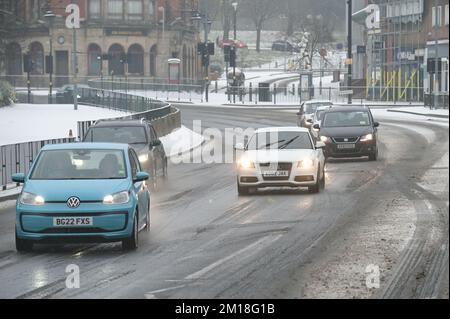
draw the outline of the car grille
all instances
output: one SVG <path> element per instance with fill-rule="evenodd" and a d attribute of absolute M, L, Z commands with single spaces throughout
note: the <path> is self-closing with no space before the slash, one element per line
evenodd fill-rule
<path fill-rule="evenodd" d="M 359 137 L 334 137 L 332 138 L 335 143 L 355 143 L 359 141 Z"/>

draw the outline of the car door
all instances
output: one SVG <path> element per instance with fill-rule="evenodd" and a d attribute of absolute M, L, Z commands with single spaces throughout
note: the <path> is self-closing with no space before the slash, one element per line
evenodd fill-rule
<path fill-rule="evenodd" d="M 138 203 L 137 204 L 139 212 L 139 227 L 144 224 L 148 207 L 148 199 L 146 189 L 146 185 L 145 181 L 135 182 L 134 181 L 136 177 L 137 172 L 141 170 L 140 163 L 137 156 L 135 151 L 130 148 L 129 151 L 129 156 L 132 176 L 133 180 L 133 184 L 134 192 L 137 196 Z"/>

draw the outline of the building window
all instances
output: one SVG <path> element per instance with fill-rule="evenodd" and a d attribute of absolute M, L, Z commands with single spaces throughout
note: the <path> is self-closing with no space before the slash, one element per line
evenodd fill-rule
<path fill-rule="evenodd" d="M 42 44 L 39 42 L 33 42 L 30 46 L 30 54 L 32 65 L 32 67 L 31 74 L 38 75 L 44 74 L 44 50 Z"/>
<path fill-rule="evenodd" d="M 96 44 L 90 44 L 88 48 L 88 74 L 91 75 L 100 75 L 101 73 L 102 65 L 101 52 L 101 48 Z"/>
<path fill-rule="evenodd" d="M 439 28 L 442 24 L 441 18 L 442 16 L 442 7 L 440 6 L 436 7 L 433 7 L 432 10 L 432 26 L 434 27 L 438 26 Z"/>
<path fill-rule="evenodd" d="M 157 55 L 157 45 L 153 45 L 150 50 L 150 76 L 156 76 Z"/>
<path fill-rule="evenodd" d="M 89 13 L 89 18 L 94 19 L 100 19 L 101 17 L 101 0 L 91 0 L 87 3 L 89 3 L 89 9 L 88 7 Z"/>
<path fill-rule="evenodd" d="M 448 3 L 445 7 L 445 25 L 448 26 L 449 24 L 449 7 Z"/>
<path fill-rule="evenodd" d="M 143 16 L 143 5 L 142 0 L 128 0 L 128 19 L 131 20 L 142 20 Z"/>
<path fill-rule="evenodd" d="M 109 55 L 109 74 L 118 75 L 124 75 L 124 68 L 125 52 L 122 46 L 118 44 L 113 44 L 109 49 L 108 53 Z"/>
<path fill-rule="evenodd" d="M 22 73 L 22 54 L 20 45 L 16 43 L 11 43 L 9 44 L 8 44 L 5 51 L 6 55 L 6 61 L 7 75 L 21 75 Z"/>
<path fill-rule="evenodd" d="M 153 0 L 149 0 L 148 7 L 148 14 L 151 18 L 154 15 L 155 11 L 155 1 Z"/>
<path fill-rule="evenodd" d="M 144 73 L 144 51 L 142 47 L 138 44 L 133 44 L 128 50 L 128 74 L 143 75 Z"/>
<path fill-rule="evenodd" d="M 124 12 L 123 0 L 108 0 L 108 17 L 111 19 L 123 19 L 123 10 Z"/>

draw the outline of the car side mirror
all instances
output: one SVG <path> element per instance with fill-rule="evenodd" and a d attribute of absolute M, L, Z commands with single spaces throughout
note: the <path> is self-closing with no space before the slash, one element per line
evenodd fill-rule
<path fill-rule="evenodd" d="M 320 130 L 320 125 L 319 124 L 315 124 L 313 127 L 314 129 L 319 130 Z"/>
<path fill-rule="evenodd" d="M 313 121 L 312 119 L 307 119 L 306 121 L 307 123 L 311 123 L 312 125 Z"/>
<path fill-rule="evenodd" d="M 378 122 L 374 122 L 373 125 L 375 128 L 380 126 L 380 123 Z"/>
<path fill-rule="evenodd" d="M 241 151 L 245 150 L 245 147 L 243 143 L 237 143 L 234 148 L 236 149 L 234 150 L 241 150 Z"/>
<path fill-rule="evenodd" d="M 326 146 L 324 142 L 320 141 L 317 141 L 316 144 L 316 149 L 322 149 L 326 147 L 324 146 Z"/>
<path fill-rule="evenodd" d="M 137 172 L 135 178 L 134 176 L 133 182 L 141 182 L 149 179 L 150 177 L 150 175 L 148 173 L 140 171 L 141 172 Z"/>
<path fill-rule="evenodd" d="M 152 141 L 150 144 L 150 148 L 158 146 L 162 144 L 162 142 L 158 139 L 159 140 Z"/>
<path fill-rule="evenodd" d="M 12 175 L 12 181 L 18 183 L 24 183 L 25 181 L 25 174 L 21 173 L 17 173 Z"/>

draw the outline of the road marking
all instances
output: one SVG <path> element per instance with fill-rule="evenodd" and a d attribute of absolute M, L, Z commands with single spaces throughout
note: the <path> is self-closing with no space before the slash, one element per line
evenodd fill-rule
<path fill-rule="evenodd" d="M 155 294 L 163 292 L 177 289 L 182 288 L 187 286 L 185 285 L 181 285 L 177 286 L 161 289 L 148 292 L 144 294 L 145 298 L 148 299 L 156 299 Z"/>
<path fill-rule="evenodd" d="M 234 253 L 215 262 L 207 266 L 196 272 L 185 277 L 185 279 L 191 280 L 199 278 L 213 269 L 233 258 L 250 250 L 254 253 L 259 250 L 264 246 L 274 242 L 279 239 L 283 235 L 278 235 L 276 236 L 266 236 Z M 253 251 L 253 248 L 257 248 L 255 249 Z M 259 246 L 258 248 L 255 247 Z"/>

